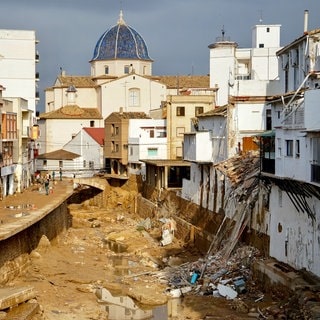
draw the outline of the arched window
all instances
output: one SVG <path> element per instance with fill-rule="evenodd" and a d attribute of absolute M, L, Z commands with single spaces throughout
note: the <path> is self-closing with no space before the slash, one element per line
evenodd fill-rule
<path fill-rule="evenodd" d="M 129 90 L 129 99 L 128 103 L 129 107 L 138 107 L 140 104 L 140 89 L 138 88 L 132 88 L 130 89 Z"/>
<path fill-rule="evenodd" d="M 107 65 L 104 66 L 105 72 L 105 74 L 109 74 L 109 66 Z"/>

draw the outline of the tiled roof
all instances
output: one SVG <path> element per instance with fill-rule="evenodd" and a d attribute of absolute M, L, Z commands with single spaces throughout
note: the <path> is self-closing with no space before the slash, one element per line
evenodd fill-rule
<path fill-rule="evenodd" d="M 63 86 L 68 87 L 72 85 L 77 88 L 86 87 L 95 87 L 96 85 L 91 76 L 65 76 L 61 75 L 59 76 L 58 76 L 56 84 L 58 86 Z"/>
<path fill-rule="evenodd" d="M 197 117 L 202 117 L 219 116 L 225 116 L 227 115 L 227 111 L 228 105 L 224 105 L 226 106 L 217 107 L 212 110 L 206 112 L 201 114 L 197 115 Z"/>
<path fill-rule="evenodd" d="M 59 160 L 72 160 L 80 156 L 80 155 L 74 153 L 61 149 L 59 150 L 54 151 L 47 153 L 41 154 L 37 156 L 37 159 L 42 159 Z"/>
<path fill-rule="evenodd" d="M 188 76 L 159 76 L 157 77 L 161 83 L 165 84 L 168 88 L 209 88 L 210 86 L 210 79 L 209 75 L 192 75 Z"/>
<path fill-rule="evenodd" d="M 75 105 L 69 105 L 60 108 L 56 110 L 45 113 L 40 114 L 39 117 L 41 119 L 102 119 L 102 118 L 101 114 L 97 108 L 80 108 L 79 106 Z"/>
<path fill-rule="evenodd" d="M 104 145 L 104 141 L 105 129 L 103 128 L 93 128 L 89 127 L 91 128 L 83 128 L 100 146 Z"/>
<path fill-rule="evenodd" d="M 118 117 L 118 118 L 125 119 L 152 119 L 143 112 L 114 112 L 110 115 L 114 115 Z"/>

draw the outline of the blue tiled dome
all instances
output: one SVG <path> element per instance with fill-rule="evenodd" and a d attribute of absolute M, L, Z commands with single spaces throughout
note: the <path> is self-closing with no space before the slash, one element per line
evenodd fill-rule
<path fill-rule="evenodd" d="M 147 60 L 151 60 L 148 54 L 147 47 L 142 37 L 132 28 L 126 25 L 122 17 L 122 13 L 121 11 L 119 20 L 117 25 L 104 32 L 98 41 L 95 47 L 93 56 L 92 60 L 99 60 L 122 59 L 132 59 Z"/>

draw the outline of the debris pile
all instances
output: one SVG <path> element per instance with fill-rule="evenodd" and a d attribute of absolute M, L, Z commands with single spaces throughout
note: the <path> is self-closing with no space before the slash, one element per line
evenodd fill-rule
<path fill-rule="evenodd" d="M 160 282 L 168 284 L 167 293 L 175 298 L 189 292 L 200 295 L 211 295 L 223 297 L 227 299 L 235 299 L 239 294 L 243 294 L 247 292 L 246 284 L 252 277 L 250 267 L 253 261 L 260 253 L 256 248 L 248 246 L 243 246 L 235 250 L 234 254 L 227 259 L 219 252 L 206 258 L 201 258 L 196 261 L 185 263 L 179 266 L 167 267 L 156 274 Z"/>

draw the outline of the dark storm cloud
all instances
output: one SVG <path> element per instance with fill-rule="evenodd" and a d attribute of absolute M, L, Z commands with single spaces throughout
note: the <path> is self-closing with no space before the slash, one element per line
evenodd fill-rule
<path fill-rule="evenodd" d="M 139 33 L 146 41 L 151 58 L 154 59 L 153 74 L 205 74 L 209 72 L 209 52 L 208 45 L 214 42 L 220 35 L 223 27 L 227 37 L 237 42 L 240 47 L 251 47 L 251 27 L 259 22 L 260 18 L 264 24 L 281 24 L 281 44 L 285 45 L 302 35 L 303 29 L 303 16 L 305 8 L 309 10 L 309 28 L 314 29 L 320 27 L 320 0 L 136 0 L 125 0 L 121 1 L 109 0 L 9 0 L 1 3 L 1 12 L 0 29 L 20 29 L 35 30 L 39 43 L 40 62 L 38 66 L 40 73 L 40 91 L 53 84 L 61 66 L 68 74 L 83 75 L 88 75 L 90 71 L 89 61 L 92 57 L 95 44 L 103 32 L 117 23 L 120 9 L 124 11 L 124 20 Z M 42 98 L 41 105 L 45 104 Z"/>

